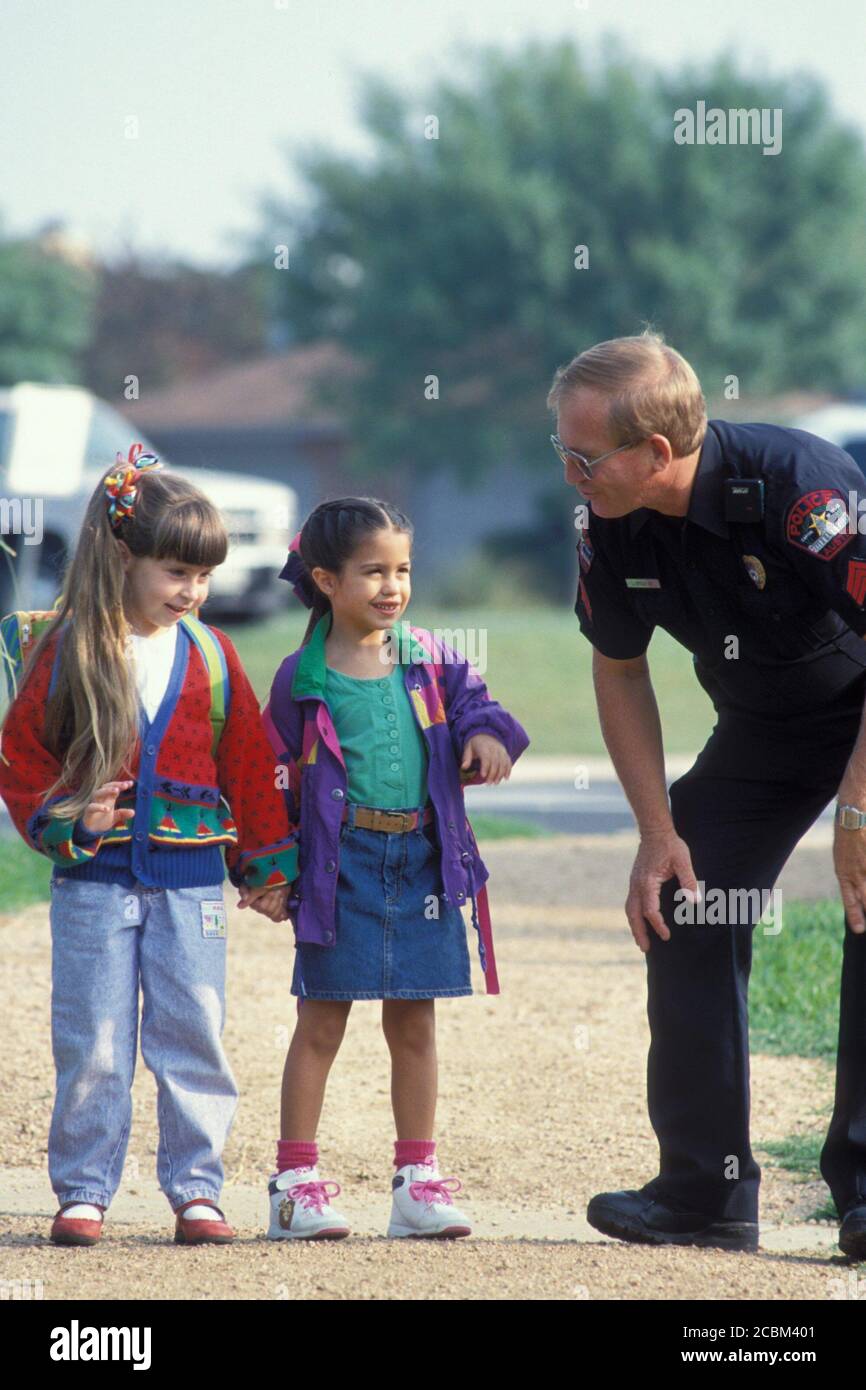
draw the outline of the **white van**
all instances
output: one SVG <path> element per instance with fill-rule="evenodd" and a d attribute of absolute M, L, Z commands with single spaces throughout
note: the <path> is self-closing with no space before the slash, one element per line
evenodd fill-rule
<path fill-rule="evenodd" d="M 808 431 L 840 447 L 850 455 L 862 472 L 866 475 L 866 405 L 846 402 L 834 402 L 803 415 L 790 422 L 792 427 Z"/>
<path fill-rule="evenodd" d="M 140 440 L 146 452 L 160 453 L 122 415 L 81 387 L 23 383 L 0 390 L 0 536 L 15 556 L 0 548 L 0 615 L 16 609 L 51 609 L 59 592 L 64 563 L 75 543 L 89 498 L 99 479 L 119 453 L 126 459 L 131 444 Z M 200 487 L 221 511 L 232 540 L 226 562 L 215 571 L 202 617 L 264 617 L 287 605 L 292 591 L 278 576 L 286 560 L 288 544 L 296 529 L 297 495 L 291 487 L 245 474 L 175 466 L 160 454 L 165 465 Z"/>

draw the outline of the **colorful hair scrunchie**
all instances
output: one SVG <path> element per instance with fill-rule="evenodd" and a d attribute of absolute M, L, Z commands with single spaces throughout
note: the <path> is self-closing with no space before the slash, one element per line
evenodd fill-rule
<path fill-rule="evenodd" d="M 107 503 L 107 514 L 112 530 L 117 531 L 122 521 L 127 517 L 132 517 L 137 493 L 137 475 L 146 470 L 164 467 L 155 455 L 142 453 L 142 444 L 136 443 L 130 447 L 128 457 L 125 461 L 119 451 L 116 456 L 117 470 L 105 479 L 104 492 Z"/>
<path fill-rule="evenodd" d="M 287 561 L 279 576 L 291 584 L 296 597 L 308 608 L 313 608 L 318 591 L 300 554 L 300 545 L 301 531 L 298 532 L 289 545 L 289 553 Z"/>

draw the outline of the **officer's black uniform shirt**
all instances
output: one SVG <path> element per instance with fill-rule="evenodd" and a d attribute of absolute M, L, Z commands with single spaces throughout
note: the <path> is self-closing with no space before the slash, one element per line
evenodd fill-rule
<path fill-rule="evenodd" d="M 621 660 L 644 654 L 655 626 L 663 627 L 693 653 L 696 674 L 716 705 L 783 717 L 813 709 L 862 675 L 866 662 L 866 533 L 866 499 L 862 515 L 856 505 L 866 494 L 866 479 L 845 451 L 805 431 L 758 424 L 735 425 L 715 419 L 708 423 L 686 517 L 668 517 L 646 508 L 607 521 L 591 513 L 577 545 L 580 571 L 575 609 L 583 633 L 603 655 Z M 745 523 L 726 520 L 727 478 L 761 478 L 764 484 L 764 514 L 760 521 Z"/>

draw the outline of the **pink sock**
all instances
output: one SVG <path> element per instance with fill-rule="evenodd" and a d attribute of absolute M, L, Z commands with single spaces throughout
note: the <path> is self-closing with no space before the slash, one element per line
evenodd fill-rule
<path fill-rule="evenodd" d="M 278 1173 L 288 1170 L 316 1166 L 318 1161 L 318 1148 L 315 1142 L 278 1139 L 277 1144 L 277 1169 Z"/>
<path fill-rule="evenodd" d="M 395 1152 L 394 1165 L 398 1168 L 411 1164 L 419 1164 L 424 1162 L 429 1158 L 433 1158 L 435 1154 L 436 1143 L 432 1140 L 398 1140 L 394 1144 Z"/>

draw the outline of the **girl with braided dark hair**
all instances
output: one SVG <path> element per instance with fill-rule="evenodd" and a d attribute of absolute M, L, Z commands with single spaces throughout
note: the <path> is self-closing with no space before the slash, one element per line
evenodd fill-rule
<path fill-rule="evenodd" d="M 464 811 L 462 783 L 501 782 L 530 741 L 519 723 L 488 695 L 485 683 L 463 655 L 428 631 L 402 621 L 410 595 L 412 523 L 394 505 L 372 497 L 345 497 L 323 503 L 313 511 L 294 540 L 282 575 L 312 612 L 302 645 L 281 664 L 263 718 L 278 760 L 290 821 L 298 836 L 299 874 L 287 907 L 297 938 L 292 990 L 298 997 L 298 1020 L 284 1069 L 277 1171 L 270 1179 L 270 1239 L 346 1236 L 349 1224 L 328 1203 L 340 1185 L 319 1180 L 316 1136 L 328 1074 L 341 1042 L 353 1000 L 382 999 L 382 1025 L 392 1060 L 392 1099 L 397 1133 L 389 1236 L 468 1236 L 472 1227 L 450 1196 L 462 1184 L 439 1173 L 433 1136 L 437 1083 L 434 1000 L 473 994 L 463 906 L 470 898 L 488 992 L 499 992 L 484 884 L 488 876 Z"/>

